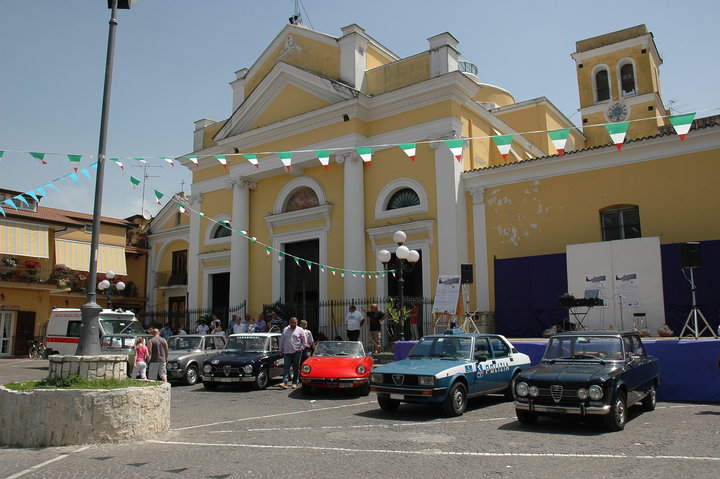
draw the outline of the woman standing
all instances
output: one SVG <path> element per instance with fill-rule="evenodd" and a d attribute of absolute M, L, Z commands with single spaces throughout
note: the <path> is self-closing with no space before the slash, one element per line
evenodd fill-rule
<path fill-rule="evenodd" d="M 136 338 L 134 349 L 135 355 L 133 369 L 131 376 L 132 379 L 136 379 L 139 375 L 141 379 L 145 380 L 147 379 L 146 372 L 148 353 L 148 349 L 145 345 L 145 339 L 141 337 Z"/>

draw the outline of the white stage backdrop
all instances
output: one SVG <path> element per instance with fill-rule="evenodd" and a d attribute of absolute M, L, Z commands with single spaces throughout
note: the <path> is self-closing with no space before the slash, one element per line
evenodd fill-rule
<path fill-rule="evenodd" d="M 593 290 L 597 290 L 598 297 L 604 299 L 605 307 L 592 307 L 584 320 L 585 328 L 594 330 L 611 329 L 624 329 L 629 330 L 633 329 L 634 313 L 644 313 L 651 336 L 657 336 L 657 329 L 665 322 L 660 243 L 658 237 L 650 237 L 566 246 L 567 260 L 567 272 L 569 293 L 578 298 L 594 295 Z M 577 308 L 578 312 L 586 308 Z M 574 320 L 571 314 L 569 319 Z"/>

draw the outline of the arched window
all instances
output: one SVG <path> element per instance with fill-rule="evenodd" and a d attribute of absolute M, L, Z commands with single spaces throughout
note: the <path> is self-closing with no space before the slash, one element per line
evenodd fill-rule
<path fill-rule="evenodd" d="M 635 95 L 636 91 L 634 69 L 632 63 L 625 63 L 620 69 L 620 75 L 622 96 Z"/>
<path fill-rule="evenodd" d="M 598 102 L 604 101 L 610 99 L 610 89 L 608 73 L 607 69 L 598 70 L 595 76 L 596 100 Z"/>
<path fill-rule="evenodd" d="M 420 205 L 420 199 L 417 193 L 412 188 L 402 188 L 393 194 L 389 199 L 387 205 L 386 210 L 390 210 Z"/>
<path fill-rule="evenodd" d="M 213 232 L 212 237 L 214 239 L 229 237 L 231 235 L 231 231 L 229 227 L 227 227 L 223 224 L 218 224 L 215 228 Z"/>
<path fill-rule="evenodd" d="M 624 206 L 620 207 L 613 207 L 600 211 L 603 241 L 609 241 L 621 239 L 640 238 L 641 232 L 639 210 L 638 206 Z"/>
<path fill-rule="evenodd" d="M 299 188 L 292 193 L 289 197 L 285 208 L 285 212 L 297 211 L 314 207 L 319 206 L 319 200 L 315 191 L 309 187 L 305 186 Z"/>

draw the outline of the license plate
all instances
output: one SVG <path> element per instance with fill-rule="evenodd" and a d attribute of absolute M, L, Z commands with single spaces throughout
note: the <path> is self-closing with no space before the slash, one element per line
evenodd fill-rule
<path fill-rule="evenodd" d="M 556 408 L 552 407 L 554 408 L 547 408 L 547 412 L 549 413 L 560 414 L 564 414 L 566 413 L 566 409 L 564 408 Z"/>
<path fill-rule="evenodd" d="M 404 395 L 400 394 L 390 394 L 390 399 L 401 400 L 405 399 L 404 398 Z"/>
<path fill-rule="evenodd" d="M 212 381 L 219 382 L 232 382 L 235 380 L 232 378 L 227 378 L 217 377 L 212 379 L 214 380 Z"/>
<path fill-rule="evenodd" d="M 339 387 L 342 388 L 349 388 L 353 386 L 351 383 L 339 383 Z"/>

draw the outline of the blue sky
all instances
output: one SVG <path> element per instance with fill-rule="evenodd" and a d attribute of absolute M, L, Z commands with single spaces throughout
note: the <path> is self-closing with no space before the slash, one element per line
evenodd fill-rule
<path fill-rule="evenodd" d="M 578 94 L 572 53 L 575 41 L 643 23 L 653 32 L 664 64 L 660 70 L 664 102 L 679 113 L 720 108 L 720 64 L 716 46 L 720 2 L 647 0 L 593 2 L 560 0 L 551 2 L 523 1 L 490 2 L 447 0 L 379 1 L 303 0 L 305 25 L 337 37 L 342 27 L 354 23 L 402 58 L 427 50 L 427 38 L 448 31 L 459 40 L 459 52 L 478 66 L 481 81 L 507 88 L 519 102 L 544 95 L 577 124 Z M 285 25 L 293 10 L 293 0 L 242 1 L 238 0 L 140 0 L 132 10 L 119 11 L 107 152 L 110 157 L 145 157 L 178 156 L 192 151 L 193 122 L 204 117 L 219 121 L 230 116 L 232 97 L 229 85 L 236 70 L 250 66 Z M 0 0 L 0 150 L 7 150 L 0 162 L 0 187 L 24 191 L 35 188 L 73 171 L 65 156 L 47 155 L 48 166 L 15 151 L 97 155 L 101 104 L 109 15 L 106 0 Z M 143 170 L 126 163 L 126 173 L 107 162 L 102 215 L 121 217 L 142 213 L 143 206 L 154 215 L 158 209 L 151 190 L 172 194 L 184 187 L 189 193 L 190 174 L 183 166 L 150 160 L 144 203 L 141 188 L 132 189 L 128 174 L 143 179 Z M 61 191 L 47 190 L 42 205 L 91 213 L 94 182 L 81 175 L 77 185 L 70 179 L 57 183 Z M 81 165 L 86 166 L 96 160 L 84 156 Z M 717 109 L 699 114 L 703 116 L 720 113 Z"/>

